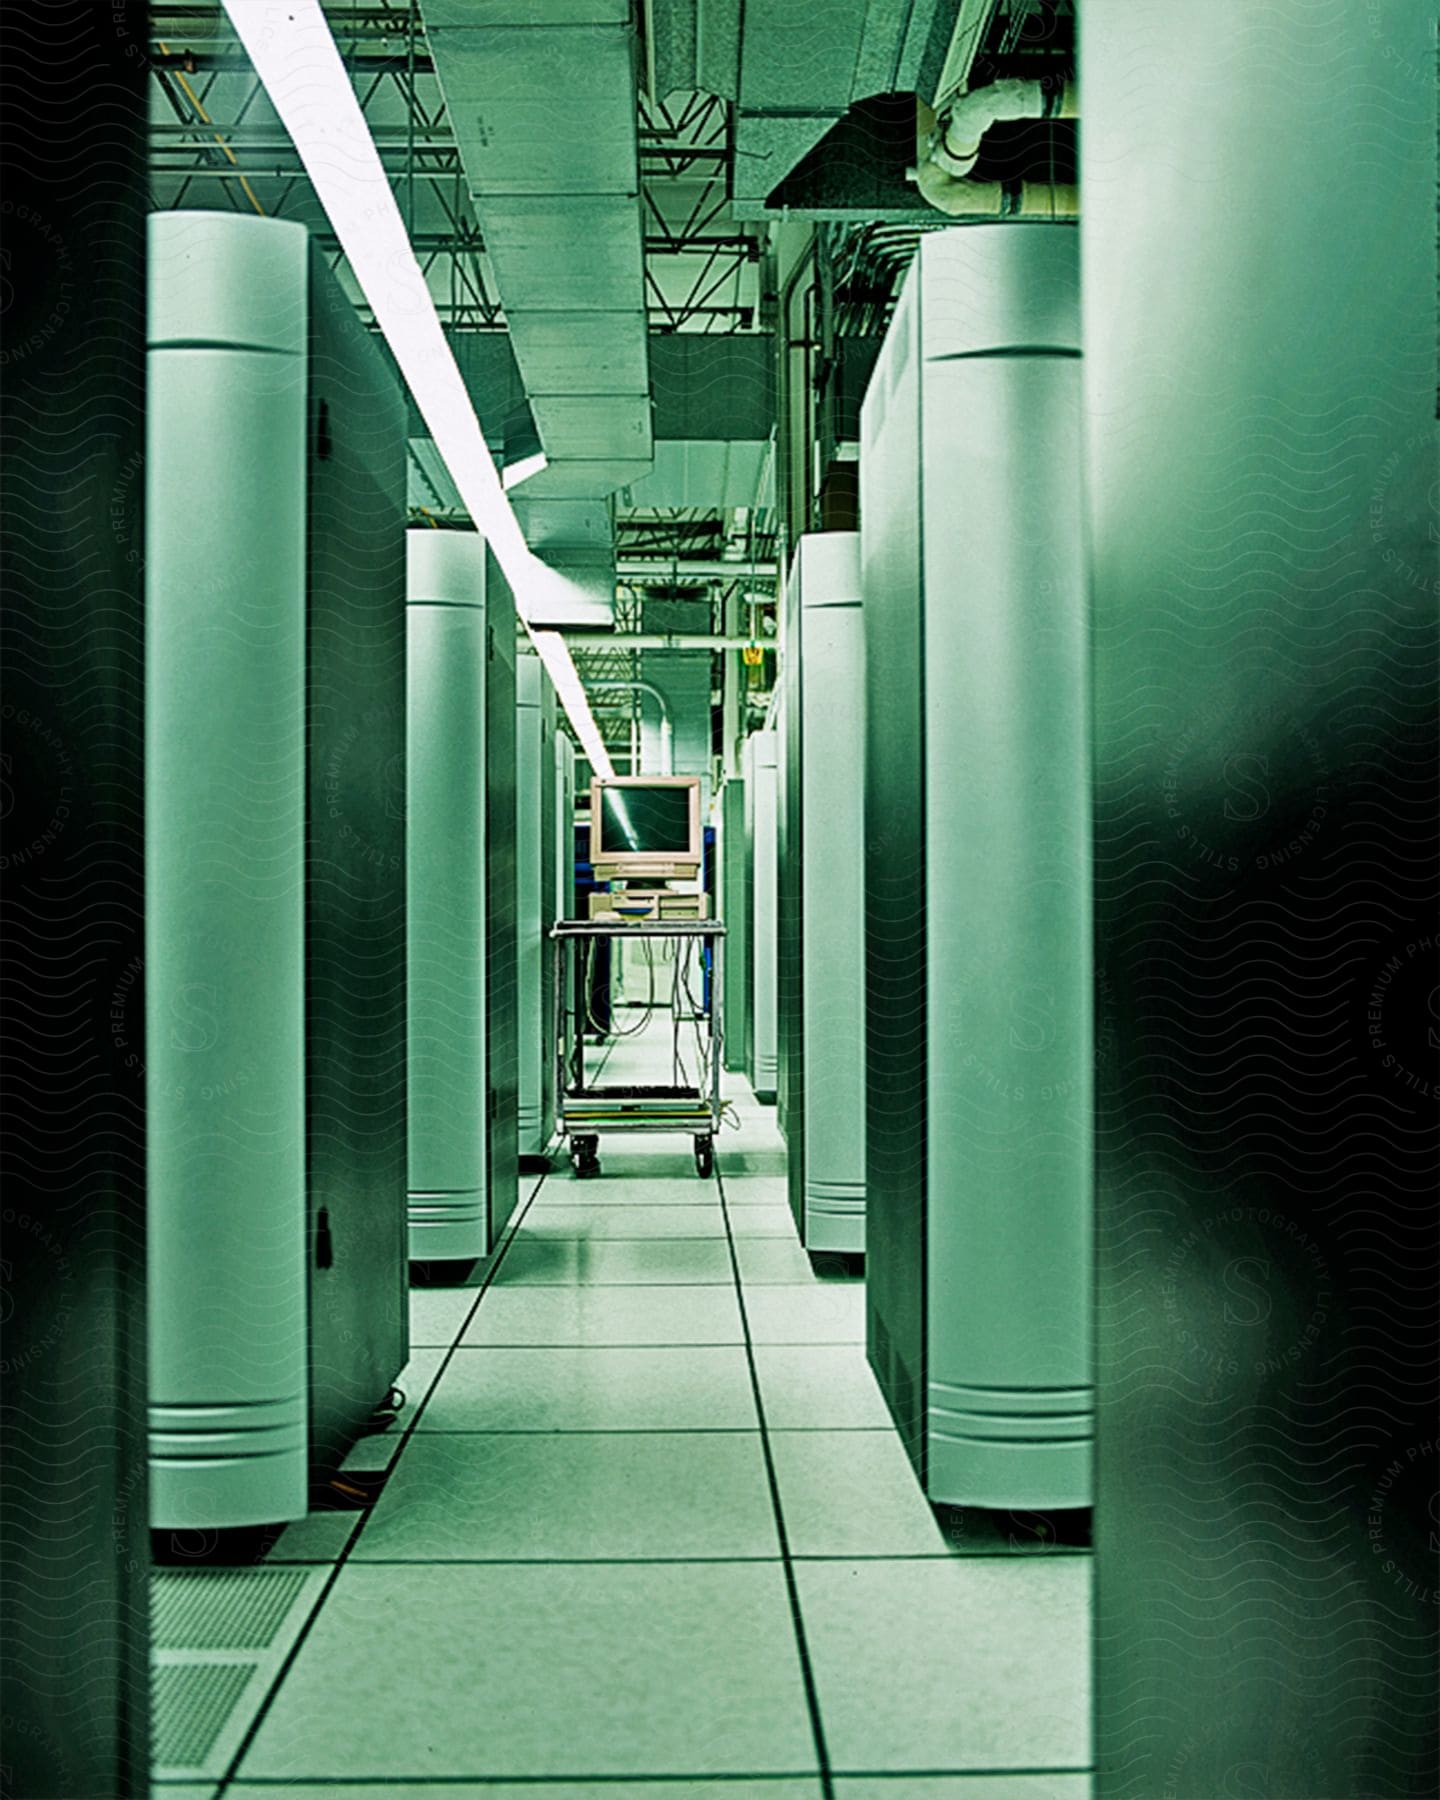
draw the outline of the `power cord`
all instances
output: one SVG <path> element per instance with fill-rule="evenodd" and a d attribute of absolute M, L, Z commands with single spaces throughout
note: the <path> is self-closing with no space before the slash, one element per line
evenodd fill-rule
<path fill-rule="evenodd" d="M 638 1024 L 629 1028 L 619 1029 L 614 1026 L 613 1019 L 608 1030 L 595 1018 L 591 1002 L 593 970 L 597 941 L 592 938 L 587 946 L 583 986 L 586 1018 L 591 1029 L 601 1037 L 616 1040 L 636 1038 L 649 1026 L 655 1005 L 656 989 L 653 949 L 648 940 L 640 940 L 644 947 L 649 979 L 648 998 Z"/>

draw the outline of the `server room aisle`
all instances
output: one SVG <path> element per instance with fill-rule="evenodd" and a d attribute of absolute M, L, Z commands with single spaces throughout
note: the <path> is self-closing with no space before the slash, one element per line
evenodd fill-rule
<path fill-rule="evenodd" d="M 416 1292 L 407 1408 L 394 1429 L 357 1447 L 350 1468 L 391 1470 L 373 1511 L 315 1516 L 288 1530 L 256 1569 L 167 1571 L 157 1577 L 158 1725 L 169 1796 L 285 1792 L 329 1797 L 412 1794 L 564 1800 L 752 1795 L 774 1799 L 1083 1800 L 1087 1793 L 1089 1556 L 1035 1545 L 1023 1522 L 962 1521 L 943 1534 L 920 1495 L 864 1358 L 864 1283 L 841 1270 L 816 1273 L 796 1240 L 785 1198 L 785 1152 L 770 1110 L 730 1081 L 740 1127 L 722 1137 L 716 1179 L 697 1178 L 687 1139 L 608 1138 L 600 1179 L 578 1183 L 565 1165 L 532 1190 L 505 1248 L 463 1288 Z M 640 1046 L 618 1046 L 606 1080 L 641 1074 Z"/>

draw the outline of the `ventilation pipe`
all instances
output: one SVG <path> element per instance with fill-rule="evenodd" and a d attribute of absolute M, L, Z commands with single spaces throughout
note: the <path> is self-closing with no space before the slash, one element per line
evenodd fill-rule
<path fill-rule="evenodd" d="M 707 650 L 716 651 L 754 649 L 777 651 L 779 642 L 774 638 L 736 635 L 650 632 L 646 633 L 591 633 L 566 631 L 561 634 L 572 651 L 585 652 L 651 650 Z"/>
<path fill-rule="evenodd" d="M 673 773 L 673 728 L 668 701 L 663 693 L 653 685 L 640 679 L 615 679 L 592 684 L 590 691 L 593 697 L 612 691 L 631 691 L 643 693 L 656 702 L 660 715 L 659 750 L 661 767 L 657 773 L 667 776 Z M 612 636 L 601 640 L 610 648 L 622 641 L 630 648 L 629 642 Z"/>
<path fill-rule="evenodd" d="M 934 110 L 917 98 L 917 185 L 925 201 L 950 216 L 1005 218 L 1073 218 L 1079 215 L 1079 190 L 1074 184 L 978 182 L 968 178 L 979 156 L 983 136 L 996 122 L 1023 119 L 1071 119 L 1079 117 L 1078 87 L 1070 81 L 1055 90 L 1037 81 L 1009 79 L 953 96 Z"/>
<path fill-rule="evenodd" d="M 983 135 L 998 121 L 1078 117 L 1078 99 L 1074 83 L 1066 82 L 1057 90 L 1035 80 L 1015 79 L 1000 80 L 987 86 L 959 94 L 940 106 L 929 144 L 929 156 L 943 171 L 956 178 L 968 177 L 978 159 Z"/>

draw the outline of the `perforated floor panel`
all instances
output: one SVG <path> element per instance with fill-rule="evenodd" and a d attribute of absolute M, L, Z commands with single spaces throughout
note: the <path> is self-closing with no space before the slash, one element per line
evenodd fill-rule
<path fill-rule="evenodd" d="M 205 1767 L 248 1687 L 257 1679 L 257 1663 L 176 1663 L 157 1665 L 152 1678 L 152 1732 L 161 1773 Z"/>
<path fill-rule="evenodd" d="M 152 1595 L 152 1641 L 155 1649 L 190 1650 L 226 1649 L 258 1652 L 270 1648 L 306 1583 L 308 1573 L 304 1568 L 279 1567 L 250 1570 L 208 1570 L 201 1572 L 170 1572 L 156 1579 Z"/>
<path fill-rule="evenodd" d="M 219 1780 L 233 1757 L 311 1611 L 329 1571 L 322 1568 L 276 1567 L 251 1569 L 156 1570 L 152 1575 L 152 1767 L 156 1780 Z"/>

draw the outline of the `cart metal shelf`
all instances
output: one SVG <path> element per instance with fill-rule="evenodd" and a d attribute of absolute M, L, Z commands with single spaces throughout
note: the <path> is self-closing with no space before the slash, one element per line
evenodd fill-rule
<path fill-rule="evenodd" d="M 714 1166 L 714 1140 L 721 1123 L 720 1073 L 723 1026 L 718 944 L 726 935 L 725 923 L 715 920 L 596 920 L 562 920 L 549 933 L 555 948 L 555 982 L 558 1114 L 560 1131 L 568 1141 L 575 1174 L 584 1179 L 599 1174 L 599 1137 L 602 1132 L 671 1132 L 692 1135 L 697 1172 L 707 1178 Z M 692 1021 L 704 1022 L 708 1035 L 708 1079 L 703 1087 L 585 1084 L 585 1006 L 574 958 L 583 946 L 603 941 L 638 939 L 700 940 L 706 992 L 705 1010 Z"/>

